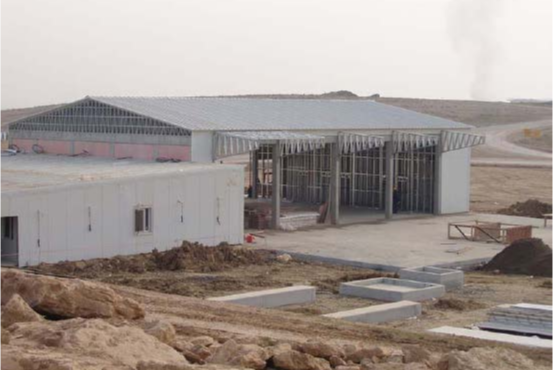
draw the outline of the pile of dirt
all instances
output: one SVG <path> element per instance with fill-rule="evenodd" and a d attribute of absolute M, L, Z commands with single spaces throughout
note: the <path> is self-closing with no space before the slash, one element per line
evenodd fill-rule
<path fill-rule="evenodd" d="M 536 199 L 530 199 L 524 202 L 518 202 L 506 208 L 498 210 L 497 213 L 502 214 L 516 216 L 528 217 L 537 218 L 542 218 L 544 214 L 552 214 L 552 205 L 547 203 L 542 202 Z"/>
<path fill-rule="evenodd" d="M 129 273 L 144 273 L 148 271 L 175 271 L 184 270 L 194 272 L 213 272 L 246 265 L 267 263 L 275 259 L 274 254 L 264 251 L 258 251 L 241 247 L 234 247 L 224 243 L 214 247 L 208 247 L 198 243 L 184 242 L 181 246 L 162 252 L 155 249 L 150 253 L 126 256 L 117 256 L 110 258 L 97 259 L 78 261 L 66 261 L 53 264 L 43 263 L 32 269 L 42 273 L 58 275 L 75 276 L 87 278 L 95 278 L 106 274 Z"/>
<path fill-rule="evenodd" d="M 547 277 L 551 277 L 552 273 L 552 251 L 550 247 L 542 242 L 543 240 L 536 238 L 520 239 L 510 245 L 497 255 L 487 264 L 482 269 L 486 271 L 497 271 L 507 274 L 516 274 Z"/>

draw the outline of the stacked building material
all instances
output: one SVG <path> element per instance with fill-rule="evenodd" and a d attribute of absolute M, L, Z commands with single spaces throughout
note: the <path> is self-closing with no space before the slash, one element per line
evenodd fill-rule
<path fill-rule="evenodd" d="M 503 332 L 515 333 L 523 335 L 536 335 L 552 338 L 552 306 L 531 304 L 522 303 L 513 305 L 501 305 L 493 309 L 488 315 L 488 321 L 478 324 L 479 328 L 485 330 Z"/>

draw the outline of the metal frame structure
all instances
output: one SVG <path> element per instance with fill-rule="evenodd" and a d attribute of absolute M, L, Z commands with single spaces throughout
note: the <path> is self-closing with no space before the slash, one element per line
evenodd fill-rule
<path fill-rule="evenodd" d="M 25 132 L 46 132 L 88 134 L 122 134 L 168 136 L 190 136 L 191 132 L 183 128 L 105 104 L 91 99 L 86 99 L 23 119 L 10 124 L 9 129 L 10 135 L 16 137 Z"/>
<path fill-rule="evenodd" d="M 387 218 L 392 218 L 395 200 L 400 199 L 399 212 L 432 213 L 441 209 L 441 189 L 442 153 L 483 144 L 485 137 L 447 129 L 464 129 L 464 125 L 411 113 L 410 117 L 403 110 L 395 115 L 384 115 L 383 122 L 374 119 L 392 108 L 358 102 L 353 105 L 335 102 L 330 105 L 279 101 L 164 98 L 117 98 L 87 97 L 81 100 L 9 124 L 9 139 L 57 140 L 72 141 L 70 152 L 74 151 L 75 142 L 108 142 L 112 144 L 109 151 L 114 153 L 118 143 L 187 146 L 193 154 L 196 148 L 201 155 L 192 160 L 207 161 L 250 152 L 252 196 L 273 199 L 273 214 L 279 216 L 281 198 L 294 202 L 314 204 L 327 204 L 333 223 L 338 221 L 340 206 L 364 207 L 376 211 L 384 211 Z M 278 217 L 274 217 L 273 226 L 278 225 Z M 427 130 L 414 132 L 416 127 Z"/>

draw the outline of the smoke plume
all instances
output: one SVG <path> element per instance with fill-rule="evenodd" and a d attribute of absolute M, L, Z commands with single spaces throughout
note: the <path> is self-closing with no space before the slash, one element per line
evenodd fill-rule
<path fill-rule="evenodd" d="M 470 96 L 476 100 L 493 100 L 493 72 L 501 53 L 499 35 L 496 29 L 496 20 L 507 0 L 451 0 L 448 11 L 448 33 L 454 48 L 460 55 L 464 64 L 472 71 L 472 76 Z"/>

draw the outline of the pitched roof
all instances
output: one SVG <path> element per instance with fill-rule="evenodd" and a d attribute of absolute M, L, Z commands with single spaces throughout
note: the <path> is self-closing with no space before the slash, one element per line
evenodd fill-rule
<path fill-rule="evenodd" d="M 396 129 L 400 130 L 415 129 L 466 129 L 472 127 L 461 123 L 367 100 L 333 100 L 281 99 L 184 97 L 90 97 L 90 99 L 146 116 L 193 131 L 225 131 L 306 130 L 353 130 Z"/>

